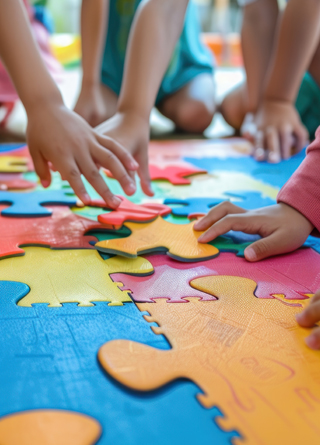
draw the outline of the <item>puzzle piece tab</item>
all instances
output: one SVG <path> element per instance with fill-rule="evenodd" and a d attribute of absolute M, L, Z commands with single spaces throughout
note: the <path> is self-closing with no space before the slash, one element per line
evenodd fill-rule
<path fill-rule="evenodd" d="M 101 426 L 96 420 L 86 415 L 74 412 L 61 410 L 52 410 L 44 409 L 42 410 L 26 411 L 12 414 L 0 419 L 0 429 L 1 445 L 71 445 L 95 445 L 101 434 Z"/>
<path fill-rule="evenodd" d="M 54 190 L 50 191 L 40 191 L 21 193 L 10 192 L 4 191 L 0 191 L 0 204 L 7 204 L 11 205 L 0 212 L 3 216 L 26 217 L 30 217 L 51 216 L 52 211 L 42 206 L 45 205 L 57 205 L 76 206 L 78 201 L 75 196 L 68 196 L 63 190 Z"/>
<path fill-rule="evenodd" d="M 13 256 L 24 255 L 24 250 L 20 246 L 38 245 L 59 249 L 74 248 L 78 249 L 93 248 L 91 243 L 95 244 L 98 239 L 94 236 L 85 235 L 87 231 L 94 230 L 102 230 L 103 226 L 98 223 L 76 215 L 68 208 L 58 206 L 46 209 L 53 214 L 42 218 L 15 218 L 2 216 L 1 212 L 5 207 L 0 205 L 0 259 L 6 257 Z"/>
<path fill-rule="evenodd" d="M 203 174 L 207 173 L 207 170 L 198 168 L 191 165 L 189 166 L 176 164 L 170 165 L 166 165 L 163 169 L 153 164 L 149 164 L 149 168 L 151 180 L 165 180 L 169 181 L 172 185 L 186 185 L 191 184 L 191 180 L 186 177 L 197 174 Z"/>
<path fill-rule="evenodd" d="M 261 192 L 251 191 L 244 191 L 238 190 L 240 191 L 235 191 L 227 192 L 226 195 L 231 197 L 231 201 L 233 197 L 240 200 L 233 203 L 243 208 L 247 210 L 252 210 L 257 208 L 264 207 L 276 204 L 276 201 L 267 196 L 264 196 Z"/>
<path fill-rule="evenodd" d="M 30 288 L 30 293 L 19 301 L 17 305 L 29 307 L 36 303 L 48 303 L 50 307 L 60 307 L 62 303 L 77 303 L 81 306 L 93 306 L 92 302 L 106 301 L 111 305 L 121 305 L 125 302 L 132 302 L 128 293 L 119 289 L 109 276 L 110 273 L 120 272 L 145 275 L 153 271 L 151 264 L 143 258 L 139 257 L 131 260 L 117 257 L 104 261 L 95 250 L 54 250 L 38 247 L 25 247 L 26 256 L 6 259 L 0 262 L 0 280 L 16 281 L 27 284 Z"/>
<path fill-rule="evenodd" d="M 172 207 L 172 214 L 176 216 L 184 217 L 188 217 L 190 215 L 194 216 L 199 215 L 203 215 L 207 213 L 213 207 L 224 201 L 223 199 L 219 198 L 209 198 L 203 197 L 205 198 L 190 198 L 182 200 L 178 199 L 169 198 L 165 199 L 164 204 L 169 205 L 179 205 L 182 207 Z"/>
<path fill-rule="evenodd" d="M 118 254 L 130 258 L 147 253 L 161 251 L 166 252 L 170 256 L 181 261 L 198 261 L 215 257 L 219 252 L 217 248 L 208 244 L 202 244 L 197 241 L 202 232 L 192 230 L 194 223 L 182 225 L 178 225 L 167 222 L 162 217 L 159 217 L 150 223 L 127 223 L 125 226 L 131 230 L 132 234 L 126 238 L 101 241 L 94 246 L 100 251 L 105 253 Z"/>
<path fill-rule="evenodd" d="M 260 444 L 287 443 L 297 445 L 304 443 L 316 444 L 319 439 L 320 394 L 319 371 L 320 352 L 316 353 L 305 345 L 304 340 L 311 331 L 298 327 L 294 316 L 303 309 L 300 304 L 283 303 L 277 299 L 260 299 L 255 297 L 256 281 L 241 277 L 216 275 L 199 278 L 191 282 L 191 286 L 215 296 L 218 300 L 204 303 L 191 298 L 188 304 L 169 305 L 161 298 L 154 303 L 138 303 L 139 310 L 148 312 L 151 316 L 145 316 L 147 321 L 155 322 L 160 326 L 152 328 L 155 333 L 165 335 L 173 348 L 168 351 L 160 351 L 142 344 L 123 340 L 110 341 L 100 348 L 98 355 L 101 365 L 114 379 L 135 390 L 146 391 L 154 390 L 176 379 L 187 378 L 196 383 L 202 392 L 197 396 L 202 405 L 208 408 L 217 405 L 227 416 L 218 422 L 226 430 L 236 429 L 248 444 Z M 310 395 L 306 404 L 305 393 Z M 277 292 L 282 293 L 281 286 Z"/>
<path fill-rule="evenodd" d="M 122 226 L 124 222 L 128 221 L 135 222 L 146 222 L 154 220 L 159 215 L 163 216 L 167 215 L 171 212 L 171 208 L 165 205 L 156 203 L 148 203 L 139 205 L 132 202 L 121 196 L 119 196 L 122 202 L 119 207 L 115 210 L 108 213 L 105 213 L 98 216 L 98 221 L 104 224 L 110 225 L 117 229 L 118 229 Z M 95 205 L 94 201 L 91 205 Z M 104 205 L 105 208 L 105 202 Z"/>

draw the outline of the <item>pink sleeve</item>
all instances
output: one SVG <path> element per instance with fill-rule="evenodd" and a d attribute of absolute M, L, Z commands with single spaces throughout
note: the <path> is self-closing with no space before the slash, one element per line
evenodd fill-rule
<path fill-rule="evenodd" d="M 315 227 L 320 232 L 320 127 L 318 127 L 315 141 L 307 148 L 307 156 L 296 171 L 289 180 L 282 188 L 279 193 L 277 199 L 278 202 L 282 202 L 289 205 L 297 210 L 307 218 Z"/>

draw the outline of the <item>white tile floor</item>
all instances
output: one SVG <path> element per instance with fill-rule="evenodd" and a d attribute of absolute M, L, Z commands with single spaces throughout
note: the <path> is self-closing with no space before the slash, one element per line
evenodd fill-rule
<path fill-rule="evenodd" d="M 217 88 L 217 100 L 220 101 L 228 91 L 244 79 L 244 73 L 242 69 L 224 68 L 217 68 L 215 72 L 215 77 Z M 68 107 L 72 108 L 75 103 L 78 92 L 80 88 L 81 80 L 81 69 L 74 69 L 65 71 L 64 80 L 60 87 L 65 102 Z M 24 137 L 27 121 L 25 111 L 20 101 L 16 105 L 8 123 L 8 130 L 16 135 L 18 135 L 22 138 Z M 220 114 L 216 113 L 212 123 L 205 132 L 205 136 L 209 138 L 215 138 L 229 136 L 233 134 L 232 128 L 227 125 Z M 157 110 L 153 110 L 151 117 L 151 125 L 153 130 L 156 135 L 169 133 L 173 131 L 174 127 L 172 122 L 162 116 Z"/>

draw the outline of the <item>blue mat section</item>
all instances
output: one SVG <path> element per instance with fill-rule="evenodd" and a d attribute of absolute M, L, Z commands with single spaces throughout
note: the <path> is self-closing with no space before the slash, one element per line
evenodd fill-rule
<path fill-rule="evenodd" d="M 1 142 L 0 147 L 0 153 L 4 154 L 7 153 L 9 154 L 7 155 L 13 154 L 12 152 L 16 151 L 16 150 L 25 146 L 27 144 L 23 143 L 16 143 L 2 144 Z"/>
<path fill-rule="evenodd" d="M 205 169 L 210 172 L 217 171 L 232 171 L 241 172 L 252 176 L 256 179 L 273 186 L 281 188 L 299 166 L 305 156 L 305 149 L 288 160 L 283 160 L 277 164 L 272 164 L 265 162 L 257 162 L 251 157 L 229 158 L 224 159 L 214 158 L 205 158 L 201 159 L 188 157 L 184 158 L 184 160 L 202 169 Z"/>
<path fill-rule="evenodd" d="M 81 412 L 97 419 L 102 425 L 103 433 L 98 445 L 148 445 L 179 444 L 188 445 L 212 443 L 218 445 L 231 444 L 232 437 L 237 437 L 237 432 L 224 432 L 216 424 L 213 418 L 220 415 L 218 409 L 206 410 L 196 401 L 195 396 L 200 391 L 194 384 L 184 381 L 174 383 L 155 392 L 145 394 L 130 391 L 109 378 L 97 363 L 97 352 L 99 347 L 108 341 L 121 338 L 137 341 L 161 349 L 171 348 L 165 338 L 154 334 L 150 328 L 151 324 L 144 320 L 142 314 L 132 302 L 120 307 L 113 307 L 101 302 L 93 307 L 79 307 L 75 304 L 66 304 L 60 308 L 49 308 L 43 304 L 36 304 L 31 308 L 19 307 L 15 303 L 29 292 L 29 287 L 21 283 L 0 281 L 0 417 L 18 411 L 43 408 L 62 409 Z"/>

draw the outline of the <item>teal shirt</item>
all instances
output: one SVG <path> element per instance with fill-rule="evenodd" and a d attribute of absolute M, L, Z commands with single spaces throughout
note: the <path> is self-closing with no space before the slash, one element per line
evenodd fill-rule
<path fill-rule="evenodd" d="M 196 6 L 191 1 L 186 12 L 184 27 L 176 46 L 169 65 L 158 92 L 156 103 L 160 102 L 164 97 L 180 89 L 198 75 L 204 73 L 213 73 L 213 58 L 210 51 L 200 40 L 200 28 L 198 19 Z M 142 0 L 110 0 L 110 4 L 107 36 L 102 63 L 101 79 L 103 83 L 119 95 L 121 87 L 127 43 L 132 22 L 136 11 L 141 1 Z"/>

